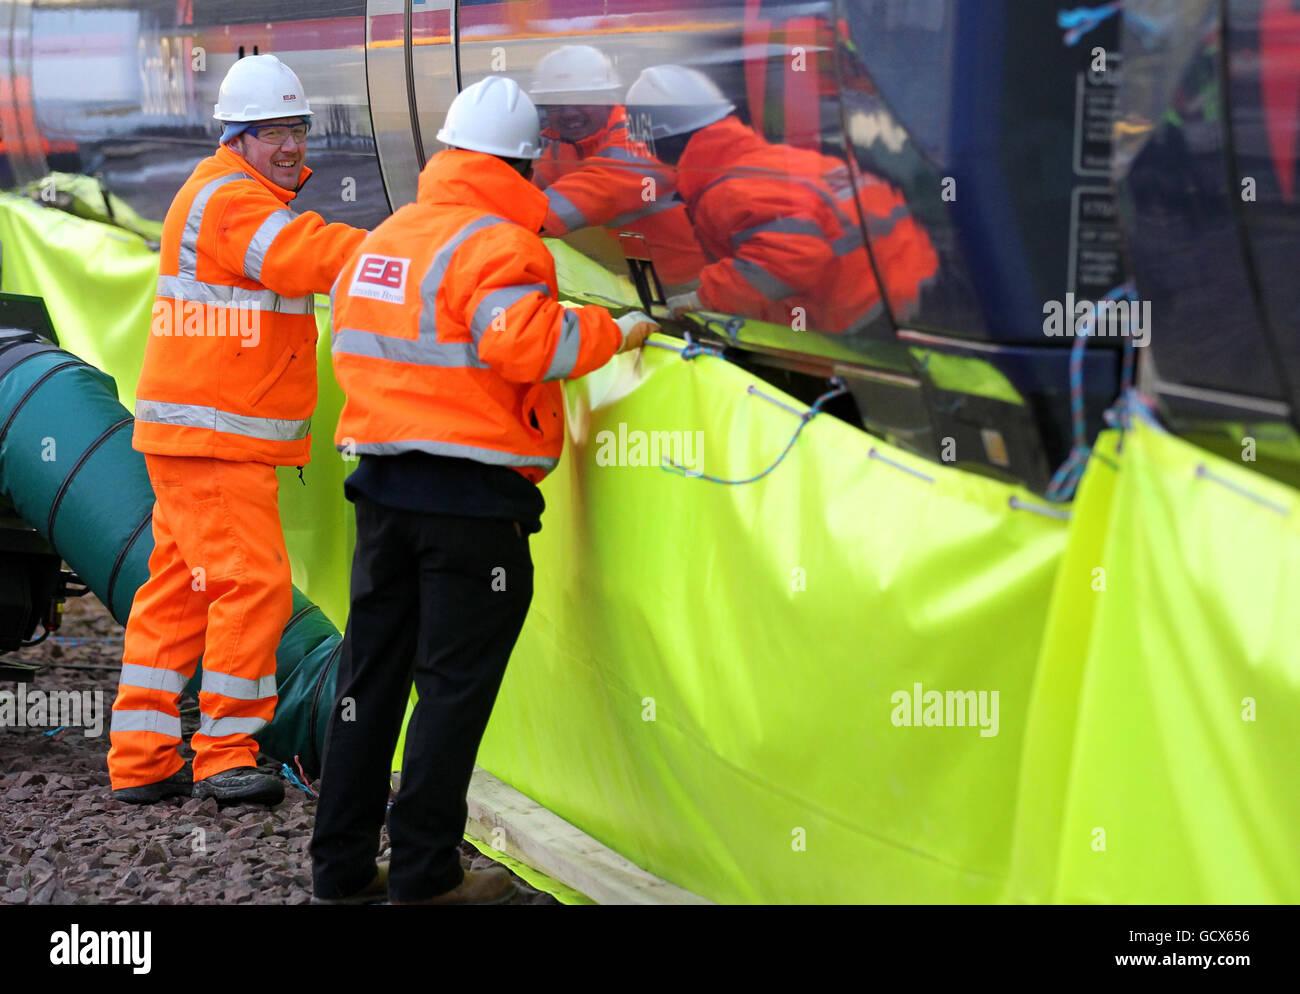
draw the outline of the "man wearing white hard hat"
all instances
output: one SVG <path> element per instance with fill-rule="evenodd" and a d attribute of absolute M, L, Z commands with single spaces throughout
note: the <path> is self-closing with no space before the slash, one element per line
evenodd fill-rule
<path fill-rule="evenodd" d="M 707 261 L 696 240 L 683 201 L 675 193 L 675 170 L 654 159 L 643 145 L 629 139 L 627 114 L 622 102 L 623 88 L 610 58 L 591 45 L 567 45 L 551 51 L 538 62 L 529 93 L 542 118 L 543 149 L 535 167 L 534 182 L 546 193 L 550 206 L 542 231 L 557 238 L 582 228 L 602 227 L 613 240 L 623 231 L 643 235 L 660 280 L 668 286 L 694 285 Z"/>
<path fill-rule="evenodd" d="M 686 203 L 700 244 L 713 261 L 702 270 L 699 290 L 668 298 L 675 314 L 702 308 L 839 334 L 864 332 L 888 307 L 895 316 L 907 315 L 937 268 L 937 257 L 927 234 L 911 214 L 901 193 L 882 179 L 865 173 L 853 176 L 844 161 L 809 150 L 771 143 L 736 116 L 734 105 L 708 76 L 695 69 L 672 64 L 647 68 L 627 90 L 628 111 L 657 158 L 678 168 L 677 190 Z M 874 270 L 862 235 L 864 222 L 876 261 Z"/>
<path fill-rule="evenodd" d="M 560 459 L 565 435 L 561 379 L 578 377 L 605 364 L 617 352 L 637 347 L 656 325 L 634 312 L 616 322 L 601 306 L 567 308 L 558 301 L 555 264 L 539 236 L 549 201 L 528 179 L 541 145 L 537 112 L 526 94 L 511 80 L 493 75 L 463 90 L 452 103 L 437 139 L 450 147 L 432 157 L 419 176 L 418 198 L 376 227 L 345 267 L 334 290 L 333 364 L 346 399 L 334 440 L 362 455 L 344 490 L 355 506 L 357 525 L 350 612 L 339 665 L 337 696 L 325 743 L 320 802 L 311 846 L 314 898 L 319 903 L 362 903 L 386 884 L 391 903 L 436 904 L 498 903 L 509 900 L 515 888 L 504 869 L 463 871 L 458 852 L 466 821 L 466 796 L 478 747 L 532 598 L 533 568 L 528 545 L 545 505 L 537 485 Z M 407 729 L 399 794 L 386 814 L 393 854 L 388 872 L 374 860 L 386 812 L 392 758 L 413 682 L 419 695 Z"/>
<path fill-rule="evenodd" d="M 136 594 L 127 627 L 119 689 L 113 711 L 108 765 L 115 799 L 145 804 L 184 794 L 229 803 L 279 803 L 283 782 L 256 769 L 257 733 L 273 719 L 277 700 L 275 652 L 292 607 L 290 567 L 278 511 L 276 466 L 302 466 L 310 460 L 310 420 L 316 401 L 314 293 L 326 293 L 366 232 L 288 208 L 310 171 L 303 165 L 312 112 L 296 74 L 271 54 L 237 60 L 222 82 L 214 116 L 225 128 L 218 150 L 198 165 L 173 202 L 164 221 L 157 292 L 137 395 L 133 444 L 144 456 L 155 494 L 150 576 Z M 179 696 L 203 656 L 192 777 L 180 756 Z"/>

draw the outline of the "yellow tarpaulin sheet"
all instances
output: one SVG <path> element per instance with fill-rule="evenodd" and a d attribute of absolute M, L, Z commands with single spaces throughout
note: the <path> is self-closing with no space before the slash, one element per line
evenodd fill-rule
<path fill-rule="evenodd" d="M 729 363 L 706 356 L 688 362 L 669 350 L 647 349 L 566 387 L 570 438 L 563 462 L 542 487 L 549 505 L 533 545 L 535 598 L 480 753 L 480 764 L 639 865 L 712 901 L 997 901 L 1005 879 L 1023 728 L 1034 664 L 1067 522 L 1023 507 L 1059 512 L 1024 491 L 908 456 L 827 415 L 814 418 L 776 471 L 751 486 L 725 486 L 662 471 L 661 459 L 690 457 L 699 471 L 727 478 L 749 477 L 773 461 L 798 425 L 798 417 L 750 391 L 751 386 L 797 409 L 802 406 Z M 916 714 L 932 691 L 996 694 L 996 721 L 980 729 L 974 704 L 961 727 L 897 725 L 895 694 L 916 695 Z"/>
<path fill-rule="evenodd" d="M 1244 903 L 1300 901 L 1300 611 L 1300 494 L 1243 466 L 1211 455 L 1139 420 L 1116 455 L 1113 436 L 1090 465 L 1074 509 L 1072 531 L 1055 592 L 1027 737 L 1010 899 L 1059 902 Z"/>
<path fill-rule="evenodd" d="M 802 405 L 725 361 L 651 347 L 566 387 L 570 436 L 561 465 L 543 485 L 549 508 L 533 544 L 536 596 L 478 760 L 480 765 L 648 870 L 715 901 L 1300 901 L 1300 730 L 1300 493 L 1139 422 L 1123 441 L 1101 440 L 1069 519 L 1028 492 L 907 455 L 825 414 L 813 418 L 777 469 L 752 485 L 725 486 L 659 469 L 667 457 L 723 479 L 749 478 L 773 462 L 795 430 Z M 110 373 L 130 408 L 149 326 L 157 259 L 139 237 L 6 196 L 0 198 L 5 290 L 44 295 L 64 346 Z M 343 626 L 354 525 L 341 482 L 353 468 L 330 445 L 341 400 L 322 335 L 313 456 L 303 488 L 291 467 L 281 473 L 281 507 L 296 583 Z"/>

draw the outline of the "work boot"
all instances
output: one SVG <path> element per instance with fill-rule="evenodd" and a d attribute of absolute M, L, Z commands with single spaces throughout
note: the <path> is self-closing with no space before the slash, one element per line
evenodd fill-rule
<path fill-rule="evenodd" d="M 377 862 L 375 875 L 370 884 L 353 894 L 342 898 L 334 899 L 319 898 L 313 895 L 311 904 L 316 905 L 358 905 L 380 903 L 386 902 L 388 897 L 388 881 L 389 863 L 385 860 Z"/>
<path fill-rule="evenodd" d="M 133 804 L 146 804 L 177 796 L 189 796 L 194 786 L 190 772 L 183 766 L 180 770 L 167 779 L 150 784 L 112 790 L 111 795 L 114 799 Z"/>
<path fill-rule="evenodd" d="M 275 805 L 284 799 L 284 787 L 281 778 L 260 771 L 255 767 L 238 767 L 219 772 L 193 784 L 192 796 L 196 798 L 215 798 L 219 806 L 241 803 Z"/>
<path fill-rule="evenodd" d="M 483 870 L 471 870 L 465 873 L 464 878 L 459 886 L 440 895 L 422 900 L 390 903 L 397 905 L 496 905 L 505 903 L 515 896 L 517 889 L 512 877 L 504 868 L 498 866 Z"/>

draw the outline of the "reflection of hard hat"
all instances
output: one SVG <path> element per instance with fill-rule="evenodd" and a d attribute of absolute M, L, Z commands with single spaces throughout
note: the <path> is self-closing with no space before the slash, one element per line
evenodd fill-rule
<path fill-rule="evenodd" d="M 612 64 L 607 56 L 596 48 L 585 45 L 568 45 L 552 51 L 542 58 L 535 69 L 534 82 L 528 92 L 536 103 L 546 105 L 613 105 L 619 102 L 622 87 Z"/>
<path fill-rule="evenodd" d="M 221 84 L 213 115 L 216 120 L 230 122 L 245 122 L 295 116 L 307 116 L 312 114 L 302 85 L 295 72 L 273 55 L 261 54 L 238 59 L 227 73 Z"/>
<path fill-rule="evenodd" d="M 648 118 L 650 138 L 658 139 L 688 133 L 720 120 L 735 110 L 734 104 L 728 101 L 716 84 L 701 72 L 676 65 L 663 65 L 647 68 L 629 88 L 625 100 L 629 115 Z"/>
<path fill-rule="evenodd" d="M 540 156 L 540 126 L 537 112 L 532 102 L 515 81 L 504 77 L 490 76 L 464 89 L 452 102 L 448 110 L 444 125 L 437 135 L 439 141 L 451 146 L 505 157 L 534 159 Z"/>

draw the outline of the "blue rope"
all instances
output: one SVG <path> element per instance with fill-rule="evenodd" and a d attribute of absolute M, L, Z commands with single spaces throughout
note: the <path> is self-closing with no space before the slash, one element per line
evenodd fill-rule
<path fill-rule="evenodd" d="M 1057 18 L 1058 27 L 1065 29 L 1064 43 L 1068 46 L 1073 46 L 1083 37 L 1112 16 L 1116 15 L 1123 7 L 1122 0 L 1094 8 L 1083 7 L 1058 11 Z"/>
<path fill-rule="evenodd" d="M 818 397 L 808 409 L 799 415 L 800 423 L 776 460 L 763 471 L 748 478 L 736 480 L 729 480 L 690 470 L 670 459 L 661 465 L 661 469 L 682 475 L 724 485 L 738 486 L 755 482 L 767 476 L 775 470 L 789 453 L 800 435 L 811 419 L 821 412 L 825 403 L 848 392 L 848 388 L 839 377 L 832 377 L 833 389 Z M 748 392 L 754 392 L 752 384 Z"/>
<path fill-rule="evenodd" d="M 1071 349 L 1069 375 L 1073 445 L 1065 461 L 1057 470 L 1050 481 L 1044 496 L 1051 502 L 1067 502 L 1072 500 L 1092 453 L 1092 448 L 1087 441 L 1087 431 L 1084 383 L 1084 363 L 1087 340 L 1092 334 L 1096 312 L 1095 308 L 1083 327 L 1077 334 Z M 1135 352 L 1131 336 L 1126 336 L 1123 367 L 1121 400 L 1131 387 Z M 1136 294 L 1130 282 L 1109 290 L 1103 299 L 1136 301 Z"/>
<path fill-rule="evenodd" d="M 689 332 L 684 332 L 683 336 L 686 344 L 679 352 L 680 357 L 685 360 L 692 360 L 701 355 L 708 355 L 725 360 L 724 354 L 715 348 L 695 342 Z"/>
<path fill-rule="evenodd" d="M 303 783 L 290 767 L 287 763 L 282 763 L 282 775 L 294 786 L 308 794 L 310 797 L 317 798 L 316 793 L 308 786 Z"/>

